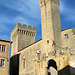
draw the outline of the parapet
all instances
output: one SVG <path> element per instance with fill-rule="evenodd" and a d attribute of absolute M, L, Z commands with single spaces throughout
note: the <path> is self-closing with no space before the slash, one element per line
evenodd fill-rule
<path fill-rule="evenodd" d="M 47 4 L 45 3 L 48 3 L 50 1 L 54 2 L 56 4 L 60 5 L 59 0 L 40 0 L 40 8 L 45 5 Z"/>
<path fill-rule="evenodd" d="M 33 26 L 33 27 L 30 25 L 28 25 L 28 28 L 26 24 L 21 25 L 21 23 L 17 23 L 15 27 L 18 29 L 24 29 L 28 30 L 29 29 L 33 31 L 36 31 L 36 27 Z"/>
<path fill-rule="evenodd" d="M 36 35 L 36 27 L 33 26 L 33 27 L 30 25 L 27 26 L 26 24 L 21 25 L 21 23 L 17 23 L 13 30 L 12 30 L 11 34 L 12 36 L 15 32 L 16 34 L 16 30 L 17 31 L 21 33 L 28 34 L 30 33 L 31 36 L 33 32 L 34 35 Z"/>

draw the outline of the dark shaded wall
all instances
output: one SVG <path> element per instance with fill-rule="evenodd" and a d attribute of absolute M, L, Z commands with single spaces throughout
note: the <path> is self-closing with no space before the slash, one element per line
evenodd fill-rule
<path fill-rule="evenodd" d="M 66 66 L 66 67 L 59 71 L 58 74 L 59 75 L 75 75 L 75 68 L 69 67 L 71 66 Z"/>
<path fill-rule="evenodd" d="M 70 66 L 71 75 L 75 75 L 75 68 L 71 67 Z"/>
<path fill-rule="evenodd" d="M 10 58 L 10 75 L 19 75 L 19 55 L 20 54 L 16 55 Z"/>
<path fill-rule="evenodd" d="M 66 66 L 66 67 L 59 71 L 58 74 L 59 75 L 70 75 L 70 66 Z"/>

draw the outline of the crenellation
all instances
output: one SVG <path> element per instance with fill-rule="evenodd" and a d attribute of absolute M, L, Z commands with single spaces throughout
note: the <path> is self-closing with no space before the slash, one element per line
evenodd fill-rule
<path fill-rule="evenodd" d="M 11 33 L 13 33 L 11 35 L 15 34 L 16 30 L 18 33 L 26 34 L 27 30 L 29 32 L 30 30 L 30 34 L 32 32 L 36 32 L 36 27 L 33 26 L 33 27 L 29 25 L 28 24 L 28 28 L 26 24 L 21 25 L 21 23 L 17 23 L 15 27 L 14 28 Z"/>
<path fill-rule="evenodd" d="M 46 6 L 46 2 L 47 3 L 51 0 L 40 0 L 40 7 L 44 6 L 45 4 Z"/>
<path fill-rule="evenodd" d="M 33 27 L 30 25 L 28 25 L 28 28 L 26 24 L 23 24 L 23 26 L 19 23 L 18 25 L 17 23 L 17 27 L 16 25 L 17 29 L 19 29 L 29 31 L 35 31 L 36 33 L 36 27 L 33 26 Z"/>
<path fill-rule="evenodd" d="M 15 28 L 19 29 L 21 27 L 21 23 L 17 23 L 15 27 Z"/>
<path fill-rule="evenodd" d="M 40 7 L 44 6 L 45 4 L 45 0 L 40 0 Z"/>
<path fill-rule="evenodd" d="M 41 4 L 43 0 L 40 0 L 40 2 Z"/>
<path fill-rule="evenodd" d="M 25 24 L 23 24 L 23 27 L 26 28 L 28 26 Z"/>
<path fill-rule="evenodd" d="M 29 25 L 28 24 L 28 29 L 31 29 L 33 27 Z"/>
<path fill-rule="evenodd" d="M 21 28 L 21 23 L 17 23 L 13 30 L 11 32 L 13 35 L 18 29 L 19 31 L 20 26 Z"/>
<path fill-rule="evenodd" d="M 17 23 L 16 26 L 21 27 L 21 23 Z"/>
<path fill-rule="evenodd" d="M 55 3 L 56 4 L 60 5 L 59 2 L 59 0 L 44 0 L 40 0 L 40 8 L 45 5 L 46 6 L 49 1 L 51 2 L 51 1 Z"/>
<path fill-rule="evenodd" d="M 33 30 L 36 31 L 36 27 L 33 26 Z"/>

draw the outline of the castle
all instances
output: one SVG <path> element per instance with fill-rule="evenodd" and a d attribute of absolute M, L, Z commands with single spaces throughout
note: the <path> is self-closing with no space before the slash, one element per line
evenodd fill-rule
<path fill-rule="evenodd" d="M 13 75 L 75 75 L 75 71 L 74 73 L 75 67 L 75 29 L 71 28 L 66 29 L 61 31 L 61 24 L 59 8 L 59 0 L 40 0 L 41 16 L 42 33 L 42 39 L 38 40 L 40 41 L 35 42 L 36 32 L 36 27 L 31 27 L 29 24 L 28 27 L 24 24 L 23 23 L 23 27 L 19 22 L 16 26 L 11 33 L 11 41 L 13 41 L 12 46 L 12 56 L 10 62 L 11 60 L 10 67 L 11 67 L 10 70 L 10 74 Z"/>

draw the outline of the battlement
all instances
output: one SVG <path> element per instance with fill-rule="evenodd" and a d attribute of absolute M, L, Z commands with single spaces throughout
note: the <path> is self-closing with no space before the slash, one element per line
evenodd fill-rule
<path fill-rule="evenodd" d="M 41 8 L 44 4 L 45 6 L 47 2 L 48 4 L 48 1 L 53 1 L 54 3 L 59 5 L 59 0 L 40 0 L 40 6 Z"/>
<path fill-rule="evenodd" d="M 21 25 L 21 23 L 17 23 L 13 30 L 12 29 L 11 35 L 12 35 L 17 31 L 19 33 L 28 35 L 32 36 L 30 35 L 35 36 L 36 36 L 36 27 L 33 26 L 33 27 L 29 25 L 28 24 L 28 28 L 26 24 Z"/>
<path fill-rule="evenodd" d="M 17 23 L 13 30 L 12 29 L 12 33 L 15 29 L 24 29 L 34 31 L 36 31 L 36 27 L 33 26 L 33 27 L 29 25 L 28 24 L 28 28 L 26 24 L 21 25 L 21 23 Z"/>

